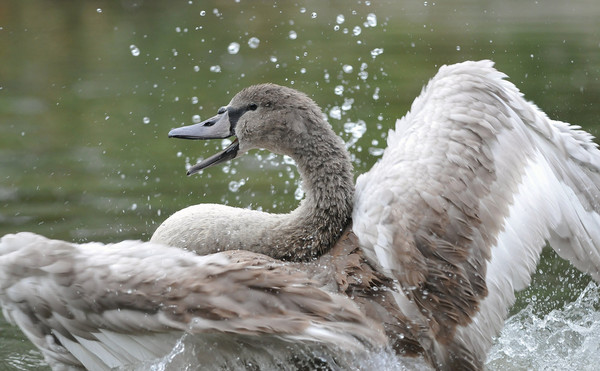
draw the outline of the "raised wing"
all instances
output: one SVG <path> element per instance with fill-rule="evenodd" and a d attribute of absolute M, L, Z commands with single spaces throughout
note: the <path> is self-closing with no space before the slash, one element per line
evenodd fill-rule
<path fill-rule="evenodd" d="M 94 243 L 79 245 L 49 239 L 30 233 L 3 236 L 0 242 L 0 302 L 5 317 L 20 327 L 26 335 L 43 353 L 46 359 L 54 368 L 77 367 L 99 370 L 138 363 L 168 354 L 183 334 L 207 334 L 212 349 L 198 359 L 237 358 L 236 341 L 245 341 L 256 349 L 263 339 L 286 344 L 316 344 L 350 350 L 386 345 L 386 339 L 381 326 L 368 320 L 347 297 L 329 293 L 318 287 L 305 272 L 262 255 L 240 251 L 201 256 L 175 248 L 136 241 L 127 241 L 112 245 Z M 217 345 L 221 339 L 225 346 Z"/>
<path fill-rule="evenodd" d="M 354 229 L 366 254 L 399 281 L 400 288 L 397 300 L 407 315 L 412 313 L 415 324 L 429 329 L 422 335 L 431 337 L 431 350 L 438 363 L 461 368 L 481 366 L 494 335 L 498 333 L 515 298 L 514 292 L 527 286 L 543 247 L 548 241 L 558 253 L 598 281 L 600 277 L 600 154 L 590 135 L 573 126 L 550 119 L 534 105 L 526 101 L 514 85 L 502 79 L 506 76 L 495 70 L 490 60 L 442 67 L 413 104 L 410 112 L 396 123 L 396 130 L 389 133 L 388 146 L 381 160 L 357 181 L 355 208 L 353 216 Z"/>

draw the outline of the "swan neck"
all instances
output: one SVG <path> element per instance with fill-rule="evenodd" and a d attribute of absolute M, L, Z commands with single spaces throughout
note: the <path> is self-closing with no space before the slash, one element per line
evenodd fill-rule
<path fill-rule="evenodd" d="M 327 123 L 321 122 L 317 127 L 322 128 L 324 132 L 312 132 L 304 137 L 299 137 L 297 151 L 289 154 L 296 163 L 301 177 L 305 197 L 297 208 L 285 217 L 284 227 L 280 231 L 288 240 L 284 249 L 278 249 L 274 257 L 286 260 L 303 261 L 318 257 L 329 250 L 339 238 L 343 230 L 350 221 L 352 211 L 354 195 L 354 185 L 352 164 L 348 153 L 342 140 L 331 129 Z"/>

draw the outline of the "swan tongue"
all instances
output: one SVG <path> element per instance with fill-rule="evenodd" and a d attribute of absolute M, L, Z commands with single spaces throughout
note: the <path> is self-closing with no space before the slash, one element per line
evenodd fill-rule
<path fill-rule="evenodd" d="M 222 151 L 214 155 L 199 162 L 190 168 L 187 172 L 188 176 L 196 173 L 203 169 L 226 161 L 235 158 L 237 155 L 239 147 L 239 143 L 237 137 L 231 144 Z"/>

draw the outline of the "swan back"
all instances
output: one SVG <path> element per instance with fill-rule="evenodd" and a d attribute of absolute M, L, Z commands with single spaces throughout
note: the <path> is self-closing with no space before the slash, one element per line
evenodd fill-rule
<path fill-rule="evenodd" d="M 84 366 L 89 369 L 105 369 L 144 361 L 169 354 L 183 333 L 206 335 L 214 342 L 222 341 L 225 346 L 215 348 L 214 357 L 233 357 L 235 340 L 257 343 L 258 336 L 291 343 L 357 350 L 385 345 L 386 340 L 381 327 L 365 317 L 349 298 L 322 289 L 302 270 L 263 255 L 240 251 L 201 256 L 176 248 L 136 241 L 126 241 L 112 245 L 94 243 L 79 245 L 49 239 L 29 233 L 4 236 L 0 241 L 0 302 L 5 318 L 17 324 L 34 344 L 41 349 L 47 361 L 54 366 Z"/>

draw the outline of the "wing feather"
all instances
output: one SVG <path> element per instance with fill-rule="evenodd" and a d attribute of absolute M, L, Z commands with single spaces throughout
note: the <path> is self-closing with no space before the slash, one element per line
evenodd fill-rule
<path fill-rule="evenodd" d="M 447 354 L 439 357 L 471 359 L 473 365 L 481 365 L 494 335 L 498 333 L 514 299 L 514 290 L 525 288 L 539 259 L 542 248 L 548 241 L 558 253 L 598 281 L 600 277 L 600 155 L 592 136 L 575 126 L 551 120 L 533 104 L 525 101 L 516 87 L 505 79 L 505 75 L 494 69 L 491 60 L 442 67 L 414 102 L 409 113 L 397 122 L 396 127 L 388 136 L 388 147 L 380 161 L 357 181 L 355 207 L 353 216 L 354 230 L 367 256 L 379 264 L 399 282 L 399 290 L 419 308 L 423 320 L 432 322 L 435 341 L 443 345 Z"/>
<path fill-rule="evenodd" d="M 348 350 L 384 346 L 387 342 L 382 326 L 367 319 L 349 298 L 322 290 L 304 271 L 262 255 L 239 251 L 200 256 L 180 249 L 136 241 L 127 241 L 112 245 L 92 244 L 78 245 L 49 239 L 29 233 L 3 236 L 0 242 L 0 303 L 5 317 L 19 326 L 30 340 L 40 348 L 50 365 L 107 369 L 168 355 L 183 334 L 227 334 L 225 342 L 234 342 L 236 337 L 269 337 L 287 341 L 314 343 Z"/>

